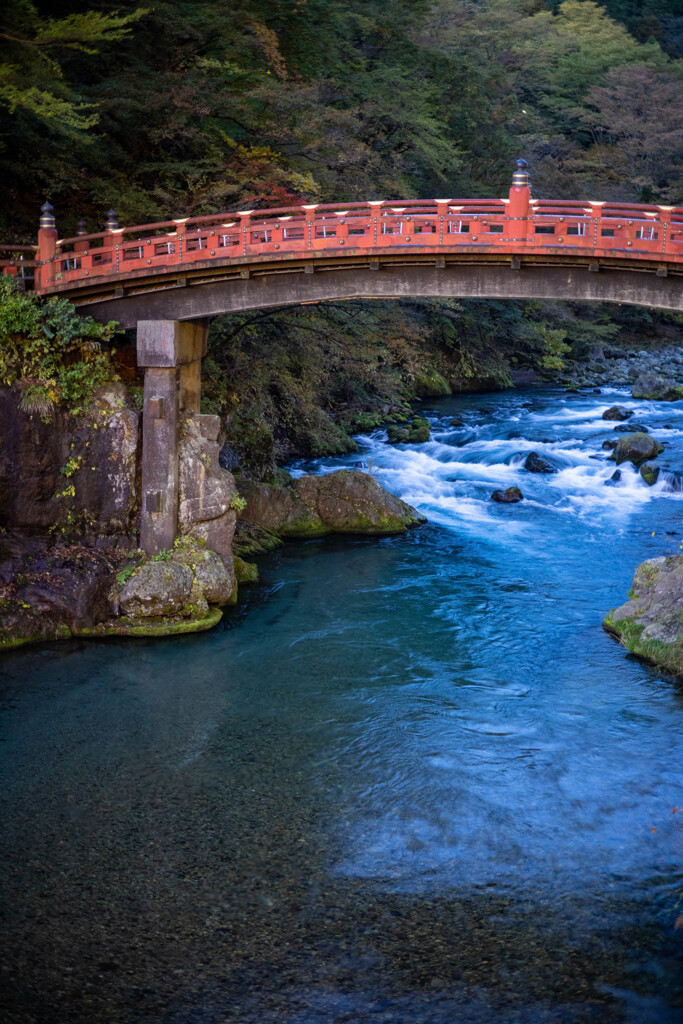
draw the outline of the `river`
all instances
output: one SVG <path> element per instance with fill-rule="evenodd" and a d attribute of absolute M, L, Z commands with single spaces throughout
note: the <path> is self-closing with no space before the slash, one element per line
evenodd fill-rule
<path fill-rule="evenodd" d="M 430 524 L 396 538 L 337 538 L 290 543 L 260 562 L 261 579 L 210 634 L 168 640 L 49 644 L 8 654 L 2 661 L 2 882 L 3 1022 L 96 1024 L 571 1024 L 596 1021 L 670 1024 L 683 1020 L 683 931 L 674 930 L 683 888 L 683 693 L 672 681 L 635 659 L 600 628 L 604 613 L 624 601 L 637 563 L 683 547 L 683 499 L 668 477 L 649 489 L 628 466 L 614 486 L 602 440 L 618 436 L 600 414 L 615 401 L 626 405 L 668 446 L 659 461 L 683 469 L 683 404 L 637 402 L 619 391 L 577 396 L 550 389 L 443 399 L 424 407 L 433 435 L 425 445 L 389 447 L 381 431 L 361 439 L 360 454 L 293 466 L 294 472 L 326 472 L 362 460 L 380 482 L 426 513 Z M 532 447 L 559 469 L 549 476 L 527 473 L 521 462 Z M 518 484 L 527 500 L 514 506 L 492 503 L 493 489 Z"/>

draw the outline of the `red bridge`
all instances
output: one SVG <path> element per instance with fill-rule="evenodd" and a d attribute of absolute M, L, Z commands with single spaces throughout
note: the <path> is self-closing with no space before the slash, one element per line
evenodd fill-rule
<path fill-rule="evenodd" d="M 87 234 L 85 224 L 76 237 L 59 240 L 51 205 L 43 206 L 37 249 L 3 247 L 9 258 L 0 261 L 4 273 L 16 274 L 34 266 L 37 293 L 64 296 L 97 319 L 137 328 L 137 360 L 145 370 L 140 545 L 150 554 L 172 546 L 178 527 L 178 439 L 181 416 L 200 416 L 201 359 L 206 352 L 207 318 L 220 313 L 293 304 L 356 298 L 451 297 L 600 300 L 683 311 L 683 207 L 672 207 L 531 199 L 525 161 L 519 161 L 508 199 L 446 199 L 313 205 L 187 218 L 127 228 L 119 227 L 113 210 L 102 233 Z M 218 417 L 205 417 L 205 428 L 218 436 Z"/>
<path fill-rule="evenodd" d="M 519 161 L 508 199 L 439 199 L 308 205 L 255 211 L 247 210 L 121 228 L 111 210 L 103 233 L 87 234 L 84 224 L 76 237 L 59 240 L 50 204 L 43 207 L 35 265 L 35 289 L 42 295 L 64 295 L 98 319 L 114 319 L 131 328 L 142 318 L 195 319 L 243 309 L 346 298 L 428 296 L 603 300 L 683 310 L 683 207 L 531 199 L 525 161 Z M 4 264 L 5 273 L 17 271 L 17 251 Z"/>

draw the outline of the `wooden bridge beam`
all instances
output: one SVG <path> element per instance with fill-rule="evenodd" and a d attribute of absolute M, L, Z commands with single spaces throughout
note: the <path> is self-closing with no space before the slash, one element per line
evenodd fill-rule
<path fill-rule="evenodd" d="M 204 324 L 191 321 L 157 320 L 140 320 L 137 325 L 137 364 L 145 369 L 142 427 L 143 450 L 142 459 L 142 489 L 140 545 L 149 556 L 171 547 L 177 535 L 178 505 L 178 439 L 180 415 L 182 411 L 199 412 L 201 368 L 201 359 L 206 353 L 208 329 Z"/>

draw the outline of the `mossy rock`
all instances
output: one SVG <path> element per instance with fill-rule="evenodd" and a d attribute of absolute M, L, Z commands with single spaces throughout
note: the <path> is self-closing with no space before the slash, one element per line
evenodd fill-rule
<path fill-rule="evenodd" d="M 656 483 L 660 473 L 660 467 L 648 462 L 642 464 L 640 467 L 640 474 L 645 483 L 651 486 Z"/>
<path fill-rule="evenodd" d="M 380 427 L 385 421 L 385 417 L 379 412 L 364 412 L 347 418 L 343 424 L 351 433 L 363 433 Z"/>
<path fill-rule="evenodd" d="M 273 471 L 264 477 L 264 482 L 273 484 L 281 487 L 286 486 L 292 482 L 293 478 L 289 472 L 280 467 L 276 467 Z"/>
<path fill-rule="evenodd" d="M 246 558 L 267 553 L 282 545 L 282 540 L 273 532 L 253 522 L 238 518 L 232 547 L 234 555 L 241 558 Z M 249 486 L 249 482 L 245 481 L 245 486 Z"/>
<path fill-rule="evenodd" d="M 635 572 L 628 602 L 608 614 L 603 623 L 604 628 L 619 639 L 630 652 L 678 676 L 683 676 L 683 555 L 650 559 L 638 566 Z"/>
<path fill-rule="evenodd" d="M 222 618 L 222 610 L 211 606 L 205 615 L 194 619 L 156 619 L 149 621 L 124 617 L 86 629 L 74 631 L 72 636 L 97 638 L 121 636 L 143 638 L 167 637 L 191 634 L 206 631 L 216 626 Z"/>
<path fill-rule="evenodd" d="M 415 377 L 413 384 L 414 393 L 418 397 L 436 398 L 446 396 L 452 393 L 451 388 L 448 382 L 437 370 L 432 367 L 427 367 L 422 373 Z"/>
<path fill-rule="evenodd" d="M 419 416 L 413 416 L 411 422 L 406 426 L 390 426 L 387 431 L 387 439 L 389 444 L 410 443 L 424 443 L 430 439 L 431 431 L 429 421 L 423 417 Z"/>
<path fill-rule="evenodd" d="M 654 458 L 664 450 L 663 446 L 649 434 L 642 432 L 621 434 L 611 457 L 619 465 L 626 461 L 630 461 L 636 467 Z"/>
<path fill-rule="evenodd" d="M 238 556 L 233 556 L 233 562 L 235 578 L 238 584 L 257 582 L 259 577 L 257 567 L 254 563 L 248 562 Z"/>
<path fill-rule="evenodd" d="M 358 471 L 342 470 L 330 474 L 300 477 L 290 487 L 278 489 L 268 485 L 244 481 L 240 483 L 240 491 L 248 501 L 242 516 L 242 521 L 252 522 L 282 537 L 310 539 L 332 533 L 391 534 L 400 532 L 425 521 L 413 508 L 385 490 L 369 475 Z"/>

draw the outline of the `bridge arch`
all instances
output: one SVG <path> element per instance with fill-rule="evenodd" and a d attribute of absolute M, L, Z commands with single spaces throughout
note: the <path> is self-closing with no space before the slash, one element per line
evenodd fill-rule
<path fill-rule="evenodd" d="M 595 261 L 590 258 L 534 257 L 497 253 L 495 257 L 465 254 L 436 257 L 432 254 L 373 255 L 352 260 L 328 258 L 288 264 L 245 263 L 236 275 L 233 267 L 212 268 L 210 272 L 183 273 L 181 277 L 170 275 L 153 287 L 135 285 L 106 297 L 81 295 L 73 297 L 80 309 L 102 320 L 115 319 L 128 328 L 134 328 L 139 320 L 168 319 L 199 320 L 220 314 L 309 303 L 358 299 L 447 298 L 566 300 L 595 301 L 638 305 L 683 312 L 683 273 L 672 273 L 658 261 L 641 261 L 635 269 L 619 259 Z"/>

